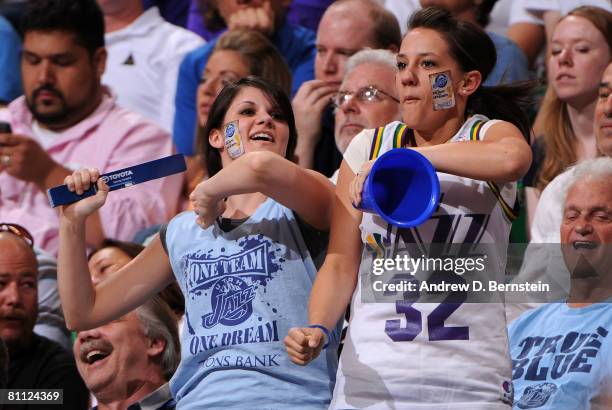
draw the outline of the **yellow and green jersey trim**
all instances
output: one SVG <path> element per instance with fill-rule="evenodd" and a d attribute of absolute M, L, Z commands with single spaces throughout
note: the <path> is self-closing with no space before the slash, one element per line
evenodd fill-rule
<path fill-rule="evenodd" d="M 505 215 L 511 222 L 515 220 L 519 217 L 520 209 L 519 205 L 518 200 L 515 201 L 515 205 L 512 207 L 507 203 L 501 195 L 499 188 L 496 183 L 491 181 L 487 181 L 487 183 L 492 192 L 496 197 L 501 206 L 502 209 Z"/>
<path fill-rule="evenodd" d="M 393 137 L 393 148 L 401 148 L 407 145 L 412 146 L 414 145 L 414 135 L 413 130 L 408 128 L 405 124 L 400 124 L 395 129 Z M 369 160 L 372 160 L 378 158 L 382 145 L 385 127 L 380 127 L 375 129 L 374 137 L 372 143 L 370 151 Z"/>
<path fill-rule="evenodd" d="M 500 204 L 503 211 L 505 215 L 511 222 L 517 219 L 520 213 L 520 209 L 518 201 L 515 201 L 515 205 L 511 207 L 504 199 L 501 194 L 500 190 L 496 183 L 491 181 L 486 181 L 491 191 L 495 196 Z M 471 128 L 470 133 L 470 141 L 480 141 L 481 139 L 480 133 L 485 122 L 480 120 L 474 123 Z"/>
<path fill-rule="evenodd" d="M 515 201 L 514 207 L 509 205 L 502 196 L 499 188 L 495 182 L 487 181 L 488 185 L 500 204 L 505 216 L 511 221 L 513 221 L 518 218 L 520 211 L 519 201 Z M 404 124 L 400 124 L 396 128 L 393 135 L 393 148 L 401 148 L 407 146 L 415 146 L 416 142 L 414 136 L 414 131 L 410 129 Z M 370 151 L 369 160 L 375 159 L 380 155 L 385 127 L 380 127 L 375 129 L 374 137 L 372 143 Z M 469 133 L 469 141 L 480 141 L 482 128 L 486 121 L 479 120 L 474 122 Z"/>
<path fill-rule="evenodd" d="M 385 127 L 379 127 L 375 129 L 374 137 L 372 143 L 370 151 L 369 160 L 372 160 L 378 157 L 379 154 L 381 149 Z"/>
<path fill-rule="evenodd" d="M 479 120 L 475 121 L 471 128 L 469 135 L 470 135 L 470 141 L 476 141 L 480 140 L 480 132 L 482 127 L 485 122 L 486 121 Z"/>

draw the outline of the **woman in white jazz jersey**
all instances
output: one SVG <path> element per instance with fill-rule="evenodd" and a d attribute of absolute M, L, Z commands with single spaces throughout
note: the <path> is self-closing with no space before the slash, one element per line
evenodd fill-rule
<path fill-rule="evenodd" d="M 367 130 L 356 136 L 344 156 L 337 187 L 328 254 L 312 289 L 309 307 L 310 327 L 292 328 L 284 342 L 289 355 L 296 364 L 305 365 L 319 354 L 327 339 L 327 329 L 333 328 L 351 301 L 351 318 L 341 358 L 331 409 L 508 409 L 512 398 L 511 371 L 503 306 L 499 304 L 442 303 L 363 303 L 361 286 L 357 286 L 358 272 L 372 274 L 372 253 L 391 259 L 410 248 L 431 243 L 470 243 L 497 244 L 500 251 L 490 254 L 489 263 L 498 272 L 503 270 L 511 220 L 516 212 L 516 181 L 525 173 L 531 162 L 530 149 L 526 141 L 530 126 L 518 102 L 528 91 L 528 86 L 482 87 L 482 83 L 496 62 L 495 47 L 485 32 L 474 25 L 456 20 L 446 11 L 428 8 L 414 14 L 397 58 L 398 72 L 396 83 L 402 105 L 403 123 L 396 122 L 375 130 Z M 437 169 L 441 185 L 441 204 L 429 220 L 415 228 L 398 230 L 376 215 L 362 213 L 351 205 L 360 202 L 363 183 L 375 158 L 393 147 L 413 148 L 426 156 Z"/>

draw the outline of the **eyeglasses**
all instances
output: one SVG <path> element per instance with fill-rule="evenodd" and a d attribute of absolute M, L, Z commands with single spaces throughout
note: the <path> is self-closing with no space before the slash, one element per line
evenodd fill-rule
<path fill-rule="evenodd" d="M 32 236 L 29 231 L 28 231 L 23 227 L 17 224 L 7 223 L 0 223 L 0 232 L 9 232 L 21 238 L 32 248 L 34 244 L 34 240 Z"/>
<path fill-rule="evenodd" d="M 381 95 L 389 98 L 398 103 L 400 100 L 387 93 L 371 85 L 361 88 L 355 92 L 343 91 L 336 93 L 332 100 L 334 107 L 338 108 L 342 105 L 347 102 L 353 97 L 357 98 L 358 101 L 368 103 L 378 101 L 383 101 Z"/>

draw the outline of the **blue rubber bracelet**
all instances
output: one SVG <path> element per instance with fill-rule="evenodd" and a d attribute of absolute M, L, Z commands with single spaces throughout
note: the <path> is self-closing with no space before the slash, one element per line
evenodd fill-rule
<path fill-rule="evenodd" d="M 326 349 L 328 346 L 331 340 L 331 334 L 330 332 L 325 326 L 317 324 L 313 324 L 315 325 L 310 325 L 307 327 L 312 328 L 317 328 L 323 331 L 327 339 L 327 344 L 326 342 L 322 348 L 322 349 Z"/>

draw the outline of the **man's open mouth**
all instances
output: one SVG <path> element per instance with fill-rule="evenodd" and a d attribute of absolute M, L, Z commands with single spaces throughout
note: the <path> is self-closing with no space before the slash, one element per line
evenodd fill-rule
<path fill-rule="evenodd" d="M 587 250 L 595 249 L 597 248 L 599 244 L 595 242 L 589 241 L 576 241 L 572 243 L 574 249 L 589 249 Z"/>

